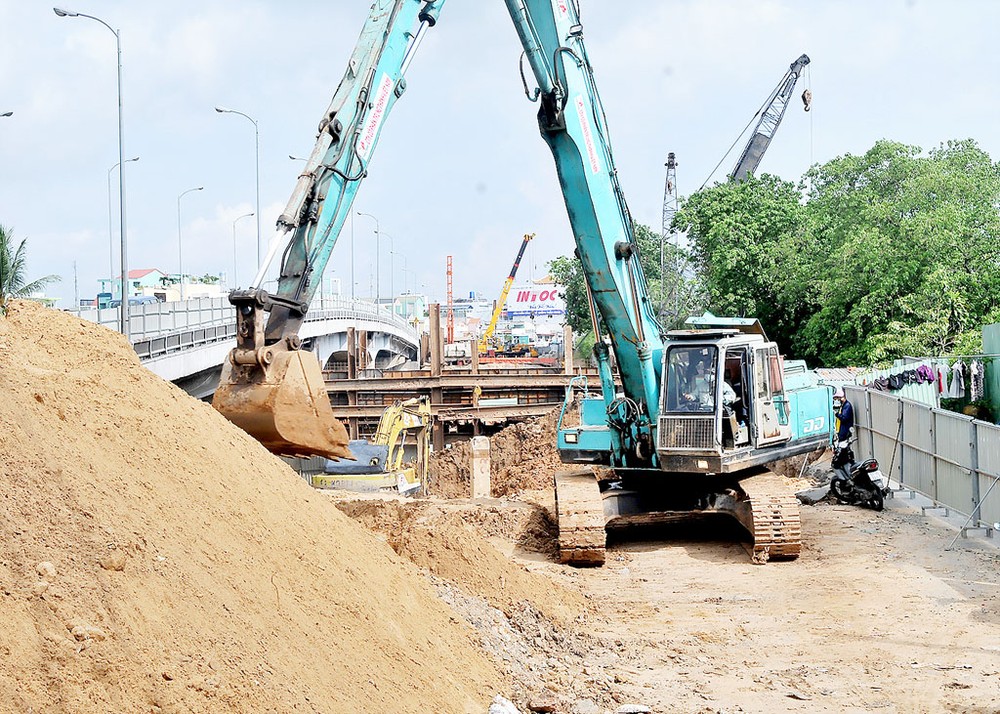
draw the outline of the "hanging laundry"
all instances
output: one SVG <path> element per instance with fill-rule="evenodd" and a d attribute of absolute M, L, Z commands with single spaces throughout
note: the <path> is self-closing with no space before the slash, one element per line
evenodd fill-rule
<path fill-rule="evenodd" d="M 951 369 L 951 380 L 949 384 L 948 395 L 949 398 L 962 399 L 965 395 L 964 363 L 960 360 L 956 360 Z"/>
<path fill-rule="evenodd" d="M 936 366 L 937 378 L 937 390 L 939 394 L 947 394 L 947 377 L 949 370 L 947 366 L 943 364 L 939 364 Z"/>
<path fill-rule="evenodd" d="M 974 402 L 982 400 L 985 396 L 984 379 L 985 367 L 981 360 L 975 358 L 970 365 L 970 400 Z"/>

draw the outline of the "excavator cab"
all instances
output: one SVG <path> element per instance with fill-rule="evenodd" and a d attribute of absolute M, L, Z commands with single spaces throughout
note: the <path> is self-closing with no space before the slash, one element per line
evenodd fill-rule
<path fill-rule="evenodd" d="M 346 429 L 333 413 L 318 361 L 312 353 L 302 350 L 299 338 L 293 334 L 267 345 L 265 338 L 264 316 L 282 300 L 261 290 L 233 291 L 229 298 L 237 313 L 237 344 L 224 364 L 219 386 L 213 398 L 213 407 L 275 454 L 289 456 L 321 456 L 331 459 L 353 459 Z"/>
<path fill-rule="evenodd" d="M 747 325 L 675 331 L 668 333 L 663 353 L 663 384 L 658 429 L 658 455 L 662 469 L 674 472 L 713 474 L 732 473 L 822 446 L 828 436 L 829 427 L 814 420 L 798 420 L 799 413 L 821 413 L 826 390 L 812 385 L 796 385 L 786 390 L 784 364 L 776 344 L 768 340 L 755 320 Z M 714 318 L 716 323 L 727 318 Z"/>

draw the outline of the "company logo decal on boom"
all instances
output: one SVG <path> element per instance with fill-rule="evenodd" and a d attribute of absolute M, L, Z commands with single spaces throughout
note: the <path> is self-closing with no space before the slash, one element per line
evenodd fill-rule
<path fill-rule="evenodd" d="M 388 75 L 383 74 L 375 94 L 372 110 L 365 125 L 358 142 L 358 153 L 362 159 L 367 160 L 371 153 L 382 122 L 385 116 L 392 89 L 392 82 Z"/>
<path fill-rule="evenodd" d="M 588 106 L 582 96 L 578 95 L 574 101 L 584 140 L 586 151 L 591 169 L 593 173 L 597 173 L 601 170 L 601 165 L 594 142 L 594 140 L 588 116 Z"/>

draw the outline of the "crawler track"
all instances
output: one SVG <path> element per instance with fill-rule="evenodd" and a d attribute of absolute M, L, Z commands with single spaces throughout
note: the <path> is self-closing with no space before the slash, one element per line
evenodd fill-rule
<path fill-rule="evenodd" d="M 799 502 L 780 476 L 771 472 L 740 480 L 740 487 L 748 497 L 739 503 L 735 513 L 736 517 L 754 538 L 751 554 L 754 563 L 762 564 L 774 559 L 793 559 L 799 556 L 801 549 L 801 527 Z"/>
<path fill-rule="evenodd" d="M 561 563 L 579 566 L 601 566 L 605 561 L 606 535 L 602 496 L 596 477 L 590 469 L 556 472 L 555 477 L 555 500 L 559 533 L 559 555 Z"/>

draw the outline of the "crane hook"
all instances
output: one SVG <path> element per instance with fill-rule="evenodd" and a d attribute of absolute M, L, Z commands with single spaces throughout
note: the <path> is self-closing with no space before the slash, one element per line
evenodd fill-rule
<path fill-rule="evenodd" d="M 812 100 L 812 95 L 811 90 L 807 88 L 803 92 L 801 97 L 804 105 L 804 111 L 810 111 Z"/>

